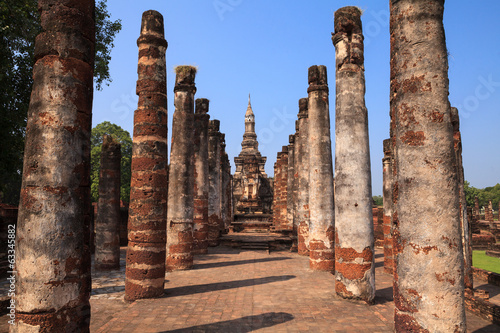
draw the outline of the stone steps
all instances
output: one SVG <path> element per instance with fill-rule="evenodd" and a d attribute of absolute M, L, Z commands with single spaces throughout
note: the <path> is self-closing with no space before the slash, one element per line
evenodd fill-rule
<path fill-rule="evenodd" d="M 265 251 L 268 253 L 270 253 L 270 249 L 269 244 L 268 242 L 243 242 L 240 247 L 241 249 L 252 250 L 260 250 Z"/>

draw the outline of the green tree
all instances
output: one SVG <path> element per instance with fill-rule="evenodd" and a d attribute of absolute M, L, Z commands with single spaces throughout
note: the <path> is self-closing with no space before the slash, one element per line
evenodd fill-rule
<path fill-rule="evenodd" d="M 474 207 L 475 203 L 475 197 L 479 197 L 480 193 L 480 190 L 474 187 L 472 187 L 468 181 L 464 181 L 464 191 L 465 193 L 467 206 L 472 207 Z"/>
<path fill-rule="evenodd" d="M 377 206 L 382 206 L 383 204 L 383 197 L 379 195 L 377 195 L 372 197 L 373 199 L 374 204 Z"/>
<path fill-rule="evenodd" d="M 3 202 L 17 205 L 19 200 L 19 194 L 21 183 L 22 163 L 24 148 L 24 137 L 32 83 L 32 75 L 35 38 L 41 30 L 36 0 L 1 0 L 0 5 L 0 140 L 2 144 L 0 151 L 0 191 L 3 195 Z M 107 11 L 106 0 L 98 0 L 96 4 L 96 37 L 94 74 L 95 88 L 101 91 L 103 84 L 109 85 L 111 81 L 109 73 L 110 52 L 114 46 L 113 41 L 116 35 L 121 29 L 121 20 L 111 21 Z"/>
<path fill-rule="evenodd" d="M 102 139 L 104 134 L 113 136 L 121 145 L 121 179 L 120 198 L 122 201 L 129 202 L 130 192 L 131 169 L 132 151 L 132 140 L 128 131 L 123 130 L 120 126 L 104 121 L 92 129 L 91 134 L 91 192 L 92 202 L 97 202 L 99 197 L 98 192 L 99 181 L 100 159 L 102 148 Z"/>

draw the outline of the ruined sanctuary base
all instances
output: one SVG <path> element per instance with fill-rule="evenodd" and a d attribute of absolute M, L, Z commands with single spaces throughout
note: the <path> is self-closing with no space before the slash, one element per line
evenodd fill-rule
<path fill-rule="evenodd" d="M 376 249 L 376 293 L 375 304 L 371 306 L 342 300 L 335 296 L 333 274 L 309 271 L 309 258 L 287 251 L 252 251 L 220 246 L 209 249 L 209 255 L 196 255 L 193 270 L 166 273 L 165 294 L 163 298 L 148 300 L 139 300 L 133 303 L 124 303 L 124 280 L 125 248 L 122 247 L 121 271 L 102 273 L 93 272 L 91 332 L 235 332 L 364 332 L 393 332 L 394 305 L 392 299 L 392 277 L 383 271 L 383 258 L 381 249 Z M 500 332 L 500 327 L 467 312 L 468 332 Z M 8 332 L 7 316 L 0 317 L 0 332 Z"/>

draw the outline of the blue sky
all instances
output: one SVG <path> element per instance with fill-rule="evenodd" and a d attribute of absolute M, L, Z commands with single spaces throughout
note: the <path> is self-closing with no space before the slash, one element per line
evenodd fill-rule
<path fill-rule="evenodd" d="M 213 0 L 154 1 L 108 0 L 108 9 L 114 19 L 122 19 L 123 28 L 116 38 L 109 70 L 114 82 L 94 94 L 93 126 L 103 121 L 110 121 L 133 133 L 133 113 L 137 105 L 136 90 L 138 49 L 136 43 L 139 34 L 142 12 L 151 9 L 159 11 L 164 17 L 166 38 L 169 44 L 166 56 L 167 61 L 169 130 L 174 110 L 173 101 L 174 67 L 178 65 L 194 65 L 198 67 L 196 98 L 210 98 L 210 118 L 221 120 L 221 131 L 226 134 L 226 148 L 234 170 L 234 157 L 240 153 L 248 96 L 251 92 L 260 152 L 267 158 L 266 171 L 271 176 L 277 152 L 288 143 L 288 135 L 294 133 L 299 98 L 307 97 L 307 69 L 313 65 L 326 65 L 328 69 L 332 142 L 334 147 L 335 77 L 334 69 L 335 51 L 331 41 L 334 10 L 349 5 L 359 6 L 364 12 L 362 17 L 365 40 L 366 105 L 368 109 L 370 138 L 373 195 L 382 194 L 382 141 L 389 137 L 389 0 L 313 1 Z M 497 21 L 500 10 L 500 2 L 495 0 L 468 1 L 464 0 L 452 1 L 445 2 L 445 28 L 449 53 L 450 103 L 460 109 L 465 177 L 475 187 L 483 188 L 500 182 L 500 65 L 500 26 Z"/>

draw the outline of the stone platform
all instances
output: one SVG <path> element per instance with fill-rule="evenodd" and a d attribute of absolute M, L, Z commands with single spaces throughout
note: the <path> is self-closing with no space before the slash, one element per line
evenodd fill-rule
<path fill-rule="evenodd" d="M 342 300 L 335 296 L 333 274 L 310 271 L 307 258 L 287 251 L 245 251 L 221 246 L 215 248 L 209 248 L 209 254 L 195 256 L 195 265 L 192 270 L 167 273 L 164 298 L 150 300 L 140 300 L 130 304 L 123 301 L 124 291 L 124 261 L 122 261 L 122 270 L 108 273 L 93 272 L 93 288 L 91 300 L 92 311 L 91 332 L 247 332 L 392 332 L 394 307 L 392 299 L 392 276 L 383 272 L 383 257 L 381 249 L 376 250 L 376 297 L 374 306 Z M 468 332 L 500 332 L 500 327 L 467 312 Z M 8 332 L 7 316 L 1 316 L 0 321 L 0 332 Z M 125 254 L 125 248 L 122 248 L 122 259 Z"/>

